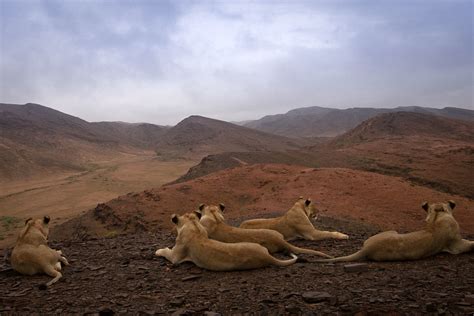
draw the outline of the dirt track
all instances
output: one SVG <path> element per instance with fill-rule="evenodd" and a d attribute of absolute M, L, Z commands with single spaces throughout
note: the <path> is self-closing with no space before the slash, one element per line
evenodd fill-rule
<path fill-rule="evenodd" d="M 155 257 L 155 249 L 174 245 L 174 234 L 168 231 L 144 233 L 107 239 L 97 239 L 80 241 L 52 242 L 52 246 L 63 250 L 72 264 L 66 268 L 62 279 L 48 290 L 39 290 L 37 286 L 50 279 L 46 276 L 23 277 L 10 270 L 0 272 L 0 314 L 18 313 L 63 314 L 78 313 L 161 314 L 205 314 L 209 315 L 238 313 L 277 314 L 337 313 L 350 315 L 358 313 L 379 314 L 445 314 L 466 315 L 474 313 L 474 253 L 456 256 L 444 254 L 431 258 L 414 262 L 368 263 L 366 272 L 344 272 L 344 263 L 332 264 L 319 264 L 311 262 L 315 257 L 300 255 L 301 262 L 287 268 L 271 267 L 257 270 L 219 273 L 202 270 L 190 263 L 173 266 L 164 259 Z M 317 225 L 322 228 L 330 228 L 350 233 L 351 239 L 347 241 L 325 241 L 321 242 L 295 241 L 297 245 L 324 251 L 334 255 L 348 254 L 356 250 L 368 236 L 376 232 L 373 228 L 356 223 L 323 218 Z"/>

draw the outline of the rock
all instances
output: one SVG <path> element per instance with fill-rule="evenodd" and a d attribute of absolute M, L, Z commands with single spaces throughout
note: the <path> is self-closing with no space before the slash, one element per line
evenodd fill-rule
<path fill-rule="evenodd" d="M 435 312 L 437 308 L 435 303 L 429 302 L 430 303 L 426 303 L 425 307 L 427 312 Z"/>
<path fill-rule="evenodd" d="M 193 280 L 203 277 L 200 275 L 189 275 L 191 276 L 184 277 L 180 280 L 182 281 L 186 281 Z"/>
<path fill-rule="evenodd" d="M 469 295 L 465 295 L 465 301 L 470 303 L 473 304 L 474 304 L 474 294 L 467 294 Z"/>
<path fill-rule="evenodd" d="M 98 314 L 100 315 L 98 316 L 107 316 L 114 315 L 115 313 L 111 308 L 105 307 L 100 309 Z"/>
<path fill-rule="evenodd" d="M 348 264 L 344 265 L 344 271 L 347 272 L 363 272 L 368 271 L 368 265 L 365 263 L 351 263 L 353 264 Z"/>
<path fill-rule="evenodd" d="M 38 289 L 42 291 L 47 290 L 48 287 L 47 286 L 45 283 L 43 283 L 39 285 L 38 288 Z"/>
<path fill-rule="evenodd" d="M 305 258 L 301 257 L 298 257 L 296 263 L 306 263 L 310 262 Z"/>
<path fill-rule="evenodd" d="M 184 309 L 186 308 L 182 308 L 180 309 L 179 309 L 175 311 L 170 315 L 174 316 L 191 315 L 193 315 L 195 314 L 195 311 Z"/>
<path fill-rule="evenodd" d="M 170 306 L 175 307 L 182 307 L 180 306 L 184 305 L 184 300 L 182 299 L 176 299 L 172 301 L 169 302 Z"/>
<path fill-rule="evenodd" d="M 332 295 L 326 292 L 306 292 L 302 294 L 302 296 L 303 300 L 308 303 L 316 303 L 326 301 L 328 301 L 334 298 Z"/>
<path fill-rule="evenodd" d="M 290 314 L 301 314 L 301 308 L 294 304 L 290 304 L 286 306 L 285 307 L 285 311 L 289 313 Z"/>
<path fill-rule="evenodd" d="M 210 311 L 205 311 L 203 314 L 206 316 L 221 316 L 221 314 L 216 312 Z"/>

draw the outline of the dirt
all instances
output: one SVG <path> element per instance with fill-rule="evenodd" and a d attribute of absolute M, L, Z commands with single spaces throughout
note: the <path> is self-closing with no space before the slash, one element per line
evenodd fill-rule
<path fill-rule="evenodd" d="M 317 314 L 366 315 L 389 314 L 393 315 L 420 314 L 467 315 L 474 312 L 474 253 L 459 255 L 440 254 L 434 257 L 413 262 L 369 263 L 365 265 L 346 268 L 347 263 L 323 264 L 312 262 L 316 258 L 308 255 L 300 255 L 298 263 L 288 267 L 269 267 L 250 271 L 214 272 L 204 270 L 189 262 L 174 266 L 164 259 L 153 256 L 156 249 L 174 245 L 175 235 L 170 229 L 108 238 L 71 241 L 51 241 L 52 247 L 62 249 L 72 265 L 65 267 L 63 279 L 46 290 L 40 290 L 38 286 L 50 280 L 48 276 L 21 276 L 4 266 L 0 280 L 0 311 L 1 315 L 34 313 L 45 314 L 139 314 L 143 315 L 166 314 L 182 315 L 197 314 L 203 315 L 232 314 Z M 292 242 L 297 245 L 320 250 L 336 255 L 352 253 L 361 246 L 363 240 L 379 230 L 366 224 L 339 220 L 323 217 L 316 225 L 322 228 L 344 231 L 351 235 L 351 239 L 346 241 L 331 240 L 318 242 L 299 240 Z M 231 222 L 237 225 L 239 219 Z"/>
<path fill-rule="evenodd" d="M 132 155 L 125 157 L 119 157 L 115 160 L 107 161 L 98 161 L 93 168 L 85 172 L 64 174 L 58 176 L 38 178 L 30 180 L 11 182 L 0 182 L 0 220 L 4 217 L 19 219 L 21 223 L 26 219 L 30 217 L 42 216 L 48 214 L 52 219 L 53 227 L 81 214 L 94 207 L 98 203 L 115 198 L 119 195 L 152 187 L 156 187 L 173 180 L 186 172 L 196 162 L 183 160 L 177 161 L 162 161 L 157 159 L 152 151 L 141 155 Z M 5 226 L 0 224 L 0 247 L 13 243 L 19 227 Z"/>

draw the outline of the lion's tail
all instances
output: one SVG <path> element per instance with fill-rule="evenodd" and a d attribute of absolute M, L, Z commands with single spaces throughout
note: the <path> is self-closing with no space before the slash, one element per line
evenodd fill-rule
<path fill-rule="evenodd" d="M 315 262 L 331 263 L 334 262 L 345 262 L 354 261 L 358 260 L 365 259 L 366 255 L 365 254 L 362 250 L 357 251 L 357 252 L 347 256 L 340 257 L 329 259 L 323 259 L 315 260 Z"/>
<path fill-rule="evenodd" d="M 288 266 L 295 263 L 297 260 L 298 259 L 296 255 L 292 253 L 291 252 L 292 259 L 285 260 L 281 260 L 274 258 L 274 264 L 278 266 Z"/>
<path fill-rule="evenodd" d="M 327 258 L 334 258 L 334 257 L 319 251 L 314 250 L 310 249 L 301 248 L 293 245 L 289 243 L 287 243 L 288 249 L 290 251 L 293 253 L 299 254 L 302 253 L 307 254 L 311 254 Z"/>

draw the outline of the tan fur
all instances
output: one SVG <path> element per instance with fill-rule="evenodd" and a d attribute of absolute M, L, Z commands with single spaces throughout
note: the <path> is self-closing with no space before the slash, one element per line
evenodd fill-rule
<path fill-rule="evenodd" d="M 178 234 L 175 246 L 171 249 L 167 247 L 156 251 L 155 255 L 164 257 L 174 264 L 178 264 L 186 261 L 190 261 L 202 268 L 215 271 L 224 271 L 254 269 L 264 267 L 269 265 L 286 266 L 295 263 L 297 259 L 296 255 L 292 255 L 293 259 L 287 260 L 279 260 L 271 256 L 266 248 L 258 244 L 245 242 L 235 243 L 225 243 L 209 239 L 205 228 L 199 222 L 198 216 L 194 213 L 188 213 L 181 216 L 173 215 L 172 220 L 176 225 Z"/>
<path fill-rule="evenodd" d="M 223 213 L 225 207 L 222 203 L 218 206 L 210 206 L 201 204 L 198 211 L 202 216 L 199 222 L 206 228 L 209 238 L 227 243 L 248 242 L 258 243 L 268 249 L 270 253 L 285 251 L 289 253 L 306 253 L 331 258 L 331 256 L 318 251 L 296 247 L 285 241 L 283 235 L 274 230 L 264 229 L 246 229 L 234 227 L 226 224 Z"/>
<path fill-rule="evenodd" d="M 21 274 L 32 275 L 42 273 L 47 274 L 54 278 L 45 285 L 49 286 L 56 282 L 62 277 L 61 270 L 61 262 L 69 266 L 67 259 L 63 256 L 61 251 L 52 249 L 48 247 L 47 242 L 49 232 L 48 223 L 50 218 L 46 217 L 43 219 L 27 220 L 24 227 L 21 231 L 19 235 L 11 256 L 11 264 L 13 269 Z"/>
<path fill-rule="evenodd" d="M 474 241 L 462 239 L 457 221 L 453 217 L 452 211 L 455 206 L 453 200 L 446 203 L 432 203 L 434 204 L 423 203 L 423 207 L 427 212 L 426 225 L 423 230 L 405 234 L 400 234 L 395 231 L 388 231 L 380 233 L 369 238 L 364 243 L 362 249 L 352 255 L 331 259 L 317 260 L 323 262 L 353 261 L 364 259 L 378 261 L 415 260 L 431 256 L 441 252 L 447 252 L 453 254 L 458 254 L 474 250 Z"/>
<path fill-rule="evenodd" d="M 348 235 L 338 232 L 321 231 L 316 229 L 312 224 L 310 220 L 311 217 L 316 217 L 319 211 L 311 200 L 300 198 L 288 212 L 281 217 L 266 219 L 254 219 L 245 221 L 241 223 L 240 228 L 255 229 L 260 229 L 262 228 L 276 230 L 282 234 L 286 240 L 289 240 L 297 238 L 303 238 L 309 240 L 338 239 L 349 239 Z"/>

